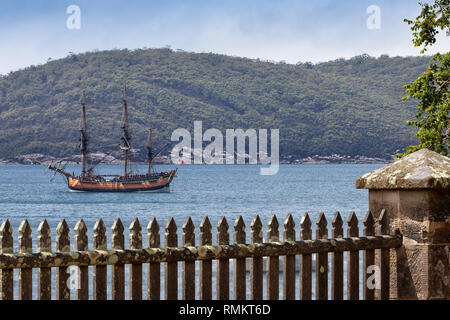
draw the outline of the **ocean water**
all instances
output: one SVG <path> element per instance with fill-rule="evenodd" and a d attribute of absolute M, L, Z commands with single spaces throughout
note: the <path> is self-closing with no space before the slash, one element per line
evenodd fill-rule
<path fill-rule="evenodd" d="M 108 247 L 110 242 L 110 230 L 114 220 L 120 217 L 126 229 L 135 217 L 139 218 L 144 234 L 144 246 L 147 223 L 155 216 L 158 220 L 163 243 L 164 227 L 169 217 L 173 216 L 179 229 L 178 238 L 181 245 L 181 228 L 187 216 L 191 216 L 198 236 L 198 227 L 204 215 L 209 217 L 213 227 L 213 241 L 215 241 L 216 225 L 222 215 L 226 217 L 230 228 L 230 240 L 232 241 L 233 224 L 238 215 L 243 215 L 249 240 L 250 224 L 255 214 L 259 214 L 264 226 L 264 235 L 267 229 L 267 224 L 272 214 L 276 214 L 280 225 L 279 232 L 282 237 L 284 219 L 288 213 L 292 214 L 296 223 L 297 237 L 300 220 L 304 212 L 308 212 L 314 224 L 320 212 L 324 211 L 331 231 L 331 221 L 335 212 L 339 210 L 345 222 L 350 211 L 355 211 L 360 221 L 360 231 L 362 231 L 362 221 L 368 208 L 368 190 L 356 190 L 354 181 L 360 176 L 381 166 L 377 164 L 323 164 L 319 165 L 281 165 L 278 174 L 271 176 L 260 175 L 260 167 L 256 165 L 190 165 L 178 166 L 177 175 L 171 185 L 171 193 L 79 193 L 69 192 L 64 178 L 60 176 L 53 177 L 53 173 L 41 166 L 9 165 L 0 166 L 0 220 L 8 218 L 13 227 L 15 242 L 18 235 L 17 230 L 22 219 L 28 219 L 33 231 L 33 245 L 36 246 L 37 228 L 42 219 L 46 218 L 52 230 L 53 247 L 58 222 L 64 217 L 71 229 L 71 238 L 73 238 L 73 228 L 79 218 L 83 218 L 92 237 L 92 229 L 97 219 L 101 217 L 107 227 Z M 98 173 L 121 173 L 122 167 L 116 165 L 97 166 Z M 175 167 L 168 165 L 157 165 L 156 170 L 166 171 Z M 66 170 L 75 172 L 80 169 L 75 166 L 68 166 Z M 135 169 L 145 171 L 145 166 L 135 166 Z M 128 240 L 128 229 L 125 233 L 126 243 Z"/>

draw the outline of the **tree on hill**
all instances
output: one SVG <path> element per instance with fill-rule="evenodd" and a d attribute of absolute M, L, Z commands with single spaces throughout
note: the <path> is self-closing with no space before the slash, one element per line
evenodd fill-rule
<path fill-rule="evenodd" d="M 216 128 L 223 132 L 227 129 L 280 129 L 280 156 L 299 158 L 317 155 L 326 156 L 333 154 L 388 158 L 416 141 L 412 128 L 401 124 L 414 116 L 414 101 L 400 102 L 404 93 L 403 84 L 414 81 L 429 64 L 429 57 L 371 57 L 367 55 L 315 64 L 312 69 L 308 64 L 282 64 L 210 53 L 179 52 L 168 49 L 128 49 L 82 53 L 13 72 L 0 78 L 0 158 L 13 159 L 21 155 L 36 153 L 58 157 L 69 157 L 79 153 L 80 100 L 82 89 L 86 89 L 87 125 L 92 152 L 111 153 L 115 157 L 121 134 L 123 80 L 127 81 L 129 116 L 135 160 L 144 160 L 150 119 L 154 130 L 154 146 L 157 150 L 170 141 L 172 132 L 179 127 L 192 132 L 194 121 L 203 120 L 203 129 Z"/>
<path fill-rule="evenodd" d="M 419 100 L 418 112 L 415 116 L 416 120 L 407 121 L 407 125 L 416 125 L 419 129 L 415 135 L 421 142 L 417 145 L 412 145 L 408 146 L 405 153 L 396 155 L 400 157 L 416 151 L 422 148 L 427 148 L 444 155 L 449 155 L 450 123 L 449 115 L 450 105 L 450 94 L 449 90 L 450 80 L 450 52 L 442 53 L 438 53 L 433 56 L 427 69 L 415 82 L 405 86 L 407 94 L 404 100 L 414 98 Z M 413 32 L 413 42 L 416 47 L 423 46 L 421 53 L 425 53 L 428 47 L 436 43 L 436 37 L 441 32 L 446 31 L 448 36 L 450 36 L 450 0 L 435 0 L 434 4 L 420 3 L 422 10 L 420 14 L 415 21 L 404 19 L 410 25 Z"/>

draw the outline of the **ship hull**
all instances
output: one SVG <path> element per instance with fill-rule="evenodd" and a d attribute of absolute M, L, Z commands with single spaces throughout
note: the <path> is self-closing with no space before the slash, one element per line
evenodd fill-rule
<path fill-rule="evenodd" d="M 167 177 L 160 177 L 159 179 L 136 181 L 84 181 L 81 179 L 74 177 L 68 177 L 68 188 L 74 192 L 169 192 L 170 190 L 169 186 L 175 172 Z"/>

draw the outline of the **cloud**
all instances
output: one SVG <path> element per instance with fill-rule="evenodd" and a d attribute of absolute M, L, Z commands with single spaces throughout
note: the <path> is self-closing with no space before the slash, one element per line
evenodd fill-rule
<path fill-rule="evenodd" d="M 136 1 L 131 5 L 117 1 L 79 1 L 82 19 L 81 30 L 69 31 L 66 27 L 66 8 L 70 3 L 60 3 L 40 11 L 38 6 L 32 7 L 21 19 L 20 10 L 28 4 L 22 0 L 17 0 L 15 7 L 8 7 L 6 13 L 9 18 L 0 23 L 0 27 L 4 30 L 0 35 L 0 74 L 38 63 L 44 63 L 49 57 L 56 58 L 64 57 L 70 52 L 83 52 L 98 49 L 160 47 L 167 45 L 189 51 L 200 52 L 211 52 L 292 63 L 303 61 L 321 62 L 343 57 L 347 58 L 364 53 L 376 56 L 387 54 L 392 56 L 418 55 L 420 50 L 412 46 L 410 29 L 403 21 L 404 17 L 415 18 L 421 7 L 409 0 L 390 1 L 382 0 L 376 1 L 381 9 L 381 30 L 368 30 L 366 24 L 368 15 L 365 9 L 375 1 L 357 0 L 336 0 L 298 1 L 290 0 L 270 1 L 266 0 L 228 1 Z M 450 41 L 443 35 L 429 53 L 450 51 Z"/>

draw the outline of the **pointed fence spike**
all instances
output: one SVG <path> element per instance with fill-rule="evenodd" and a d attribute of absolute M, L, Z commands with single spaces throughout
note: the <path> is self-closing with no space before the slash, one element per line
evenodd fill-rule
<path fill-rule="evenodd" d="M 206 216 L 205 216 L 202 221 L 200 225 L 200 236 L 199 234 L 200 245 L 211 245 L 212 243 L 212 226 L 208 217 Z"/>
<path fill-rule="evenodd" d="M 130 248 L 135 249 L 142 249 L 142 236 L 141 231 L 142 229 L 138 218 L 136 216 L 132 222 L 129 228 L 129 238 Z"/>
<path fill-rule="evenodd" d="M 336 212 L 334 218 L 333 216 L 332 225 L 332 238 L 342 238 L 343 236 L 343 221 L 340 212 Z"/>
<path fill-rule="evenodd" d="M 166 231 L 172 231 L 172 232 L 177 230 L 177 226 L 173 217 L 170 217 L 167 223 L 165 229 L 166 227 Z"/>
<path fill-rule="evenodd" d="M 325 240 L 328 236 L 327 221 L 325 214 L 322 212 L 321 212 L 316 223 L 316 239 L 321 239 L 325 238 Z"/>
<path fill-rule="evenodd" d="M 153 232 L 155 233 L 159 232 L 160 228 L 156 218 L 154 216 L 149 223 L 147 227 L 147 231 L 149 232 Z"/>
<path fill-rule="evenodd" d="M 122 223 L 120 218 L 117 218 L 114 222 L 111 228 L 112 232 L 111 243 L 111 247 L 114 249 L 119 250 L 123 250 L 124 248 L 124 227 Z"/>
<path fill-rule="evenodd" d="M 241 215 L 239 215 L 236 220 L 234 224 L 234 243 L 238 244 L 242 244 L 245 243 L 246 240 L 245 223 Z"/>
<path fill-rule="evenodd" d="M 317 220 L 316 225 L 319 227 L 326 227 L 328 223 L 327 224 L 327 220 L 325 215 L 322 211 L 319 215 L 319 216 Z"/>
<path fill-rule="evenodd" d="M 88 249 L 88 245 L 87 228 L 83 219 L 79 219 L 76 224 L 74 229 L 75 233 L 74 244 L 75 242 L 75 250 L 83 251 L 87 251 Z"/>
<path fill-rule="evenodd" d="M 5 219 L 0 227 L 0 253 L 13 253 L 13 239 L 12 232 L 13 234 L 13 229 L 8 219 Z"/>
<path fill-rule="evenodd" d="M 165 230 L 165 246 L 168 247 L 177 247 L 178 245 L 177 227 L 175 221 L 173 217 L 170 217 L 166 225 Z"/>
<path fill-rule="evenodd" d="M 32 251 L 32 242 L 31 233 L 32 231 L 27 219 L 24 219 L 21 223 L 18 230 L 19 234 L 18 240 L 19 246 L 19 252 L 22 253 L 31 253 Z"/>
<path fill-rule="evenodd" d="M 185 221 L 182 227 L 183 231 L 188 232 L 194 232 L 195 228 L 195 226 L 193 222 L 191 217 L 189 216 L 188 216 Z"/>
<path fill-rule="evenodd" d="M 83 219 L 79 219 L 76 224 L 74 229 L 76 234 L 80 234 L 84 232 L 87 232 L 87 228 Z"/>
<path fill-rule="evenodd" d="M 122 222 L 120 218 L 118 218 L 120 217 L 116 218 L 111 228 L 111 229 L 113 232 L 114 233 L 119 234 L 124 232 L 124 227 Z"/>
<path fill-rule="evenodd" d="M 260 219 L 259 215 L 256 215 L 252 221 L 251 226 L 251 242 L 254 243 L 261 243 L 263 242 L 263 238 L 262 223 Z"/>
<path fill-rule="evenodd" d="M 70 236 L 69 234 L 70 230 L 65 219 L 62 219 L 59 223 L 56 229 L 57 234 L 56 241 L 56 251 L 63 252 L 69 252 L 70 250 Z"/>
<path fill-rule="evenodd" d="M 212 230 L 212 226 L 208 217 L 206 216 L 205 216 L 202 221 L 200 225 L 200 230 L 203 232 L 208 232 Z"/>
<path fill-rule="evenodd" d="M 38 230 L 38 252 L 46 252 L 51 251 L 51 239 L 50 235 L 51 231 L 47 221 L 46 219 L 43 219 L 39 225 Z"/>
<path fill-rule="evenodd" d="M 67 223 L 65 219 L 61 219 L 57 226 L 56 231 L 58 235 L 63 235 L 67 233 L 68 234 L 70 230 Z"/>
<path fill-rule="evenodd" d="M 278 242 L 279 240 L 279 233 L 278 229 L 279 225 L 277 218 L 275 214 L 273 214 L 270 219 L 268 224 L 267 239 L 268 242 Z"/>
<path fill-rule="evenodd" d="M 31 235 L 31 228 L 27 219 L 24 219 L 21 223 L 18 230 L 19 234 L 25 236 Z"/>
<path fill-rule="evenodd" d="M 229 244 L 229 235 L 228 230 L 229 226 L 225 217 L 226 216 L 221 216 L 217 226 L 217 244 L 220 245 L 225 245 Z"/>
<path fill-rule="evenodd" d="M 183 234 L 182 238 L 183 246 L 195 246 L 195 226 L 190 216 L 188 216 L 184 223 L 182 227 L 183 231 Z"/>
<path fill-rule="evenodd" d="M 147 244 L 149 248 L 159 248 L 160 246 L 160 233 L 159 235 L 160 228 L 156 218 L 154 216 L 149 223 L 147 227 Z"/>
<path fill-rule="evenodd" d="M 308 240 L 312 239 L 312 231 L 311 226 L 312 224 L 308 213 L 306 211 L 303 216 L 300 222 L 300 228 L 301 226 L 300 233 L 300 239 L 303 240 Z"/>
<path fill-rule="evenodd" d="M 359 232 L 358 225 L 358 220 L 355 212 L 353 211 L 352 211 L 349 216 L 348 221 L 347 236 L 350 237 L 357 237 Z"/>
<path fill-rule="evenodd" d="M 102 219 L 103 218 L 99 218 L 96 222 L 94 226 L 93 247 L 94 249 L 101 250 L 106 250 L 107 246 L 106 237 L 106 228 Z"/>
<path fill-rule="evenodd" d="M 369 210 L 366 215 L 363 222 L 364 224 L 364 235 L 369 236 L 371 236 L 375 234 L 375 220 L 373 215 L 371 211 Z"/>
<path fill-rule="evenodd" d="M 290 215 L 289 213 L 284 222 L 284 241 L 295 241 L 295 222 L 291 214 Z"/>
<path fill-rule="evenodd" d="M 142 229 L 141 225 L 138 218 L 134 218 L 129 228 L 129 230 L 130 232 L 137 233 L 141 231 Z"/>

